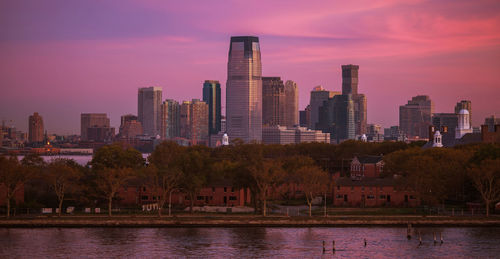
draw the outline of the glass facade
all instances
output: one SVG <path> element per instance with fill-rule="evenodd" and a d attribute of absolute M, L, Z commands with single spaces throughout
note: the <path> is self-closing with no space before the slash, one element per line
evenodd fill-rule
<path fill-rule="evenodd" d="M 228 58 L 228 75 L 226 87 L 226 106 L 227 132 L 230 140 L 238 138 L 246 142 L 254 141 L 261 142 L 262 138 L 262 72 L 260 46 L 258 37 L 245 36 L 231 38 L 230 48 Z"/>

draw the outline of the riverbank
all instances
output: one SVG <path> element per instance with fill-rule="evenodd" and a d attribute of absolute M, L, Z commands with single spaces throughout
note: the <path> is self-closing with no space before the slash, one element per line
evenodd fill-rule
<path fill-rule="evenodd" d="M 135 216 L 115 216 L 111 217 L 103 216 L 83 216 L 43 217 L 24 218 L 0 219 L 0 228 L 27 228 L 50 227 L 166 227 L 347 227 L 370 226 L 405 227 L 410 223 L 415 226 L 456 227 L 500 227 L 500 217 L 495 216 L 487 218 L 483 217 L 461 217 L 439 216 L 359 216 L 303 217 L 280 217 L 272 216 L 268 217 L 250 216 L 185 216 L 179 217 Z"/>

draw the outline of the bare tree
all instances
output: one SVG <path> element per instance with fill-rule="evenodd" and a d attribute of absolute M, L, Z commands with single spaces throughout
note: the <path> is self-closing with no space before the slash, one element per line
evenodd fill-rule
<path fill-rule="evenodd" d="M 322 194 L 326 193 L 328 185 L 329 179 L 327 173 L 317 166 L 303 166 L 297 170 L 297 174 L 300 180 L 299 180 L 304 192 L 309 209 L 309 216 L 312 216 L 312 204 L 313 200 L 318 194 L 322 195 Z"/>
<path fill-rule="evenodd" d="M 474 166 L 468 170 L 471 177 L 476 188 L 479 192 L 486 205 L 486 216 L 489 217 L 489 211 L 491 204 L 500 199 L 500 160 L 498 158 L 494 160 L 490 159 L 486 159 L 481 162 L 479 166 Z"/>
<path fill-rule="evenodd" d="M 282 165 L 280 162 L 271 160 L 264 160 L 259 163 L 255 164 L 249 168 L 250 174 L 256 184 L 257 188 L 257 196 L 260 200 L 262 205 L 262 212 L 263 216 L 267 216 L 267 201 L 269 193 L 272 187 L 276 187 L 281 184 L 285 176 L 284 170 L 282 169 Z"/>
<path fill-rule="evenodd" d="M 24 184 L 34 175 L 34 171 L 20 164 L 17 157 L 13 156 L 9 157 L 0 156 L 0 187 L 3 185 L 5 189 L 6 197 L 7 210 L 6 217 L 10 219 L 11 201 L 12 199 L 19 190 L 24 187 Z"/>
<path fill-rule="evenodd" d="M 130 168 L 105 168 L 98 172 L 97 180 L 97 184 L 98 188 L 102 191 L 107 199 L 108 203 L 108 215 L 112 217 L 112 201 L 115 196 L 121 187 L 130 179 L 134 176 L 134 170 Z"/>
<path fill-rule="evenodd" d="M 76 182 L 81 178 L 81 172 L 75 167 L 76 163 L 72 160 L 64 159 L 56 159 L 49 164 L 47 170 L 47 179 L 55 193 L 58 199 L 59 217 L 61 216 L 62 211 L 62 207 L 65 196 L 70 188 L 73 190 L 76 188 Z"/>

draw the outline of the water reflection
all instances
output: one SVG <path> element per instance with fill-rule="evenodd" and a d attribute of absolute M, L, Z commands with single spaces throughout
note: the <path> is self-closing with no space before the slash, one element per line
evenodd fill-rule
<path fill-rule="evenodd" d="M 56 257 L 71 258 L 75 257 L 104 258 L 114 257 L 171 258 L 182 257 L 205 258 L 260 258 L 264 257 L 347 258 L 392 258 L 397 257 L 406 258 L 410 257 L 417 258 L 441 257 L 448 258 L 481 258 L 496 257 L 500 252 L 500 228 L 416 228 L 422 234 L 423 245 L 418 247 L 418 235 L 407 241 L 405 228 L 386 228 L 374 227 L 352 228 L 249 228 L 55 228 L 23 229 L 0 229 L 0 258 L 52 258 Z M 433 233 L 443 233 L 444 244 L 433 244 Z M 332 253 L 332 240 L 335 240 L 337 250 Z M 322 240 L 326 242 L 326 252 L 322 251 Z M 362 241 L 367 238 L 367 247 Z"/>

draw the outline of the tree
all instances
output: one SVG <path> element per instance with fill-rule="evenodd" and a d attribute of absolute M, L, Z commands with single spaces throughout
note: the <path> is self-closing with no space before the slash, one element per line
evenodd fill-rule
<path fill-rule="evenodd" d="M 327 173 L 317 166 L 303 166 L 297 170 L 297 174 L 299 177 L 300 185 L 301 183 L 306 199 L 307 203 L 309 207 L 309 216 L 312 216 L 312 202 L 319 192 L 319 194 L 326 193 L 328 185 L 329 178 Z"/>
<path fill-rule="evenodd" d="M 32 176 L 34 172 L 33 170 L 29 170 L 28 168 L 21 165 L 16 157 L 12 156 L 8 158 L 0 155 L 0 187 L 5 187 L 7 210 L 6 217 L 10 219 L 11 201 L 14 196 L 24 185 Z"/>
<path fill-rule="evenodd" d="M 258 199 L 260 199 L 262 207 L 262 215 L 266 217 L 267 211 L 267 201 L 269 193 L 272 189 L 276 189 L 277 186 L 281 184 L 285 176 L 285 174 L 282 168 L 282 163 L 278 161 L 268 160 L 267 159 L 259 162 L 250 166 L 249 167 L 250 176 L 254 181 L 256 185 L 257 189 L 257 195 Z"/>
<path fill-rule="evenodd" d="M 469 174 L 476 188 L 479 192 L 486 205 L 486 216 L 489 217 L 489 211 L 491 204 L 496 201 L 500 200 L 500 159 L 498 158 L 494 160 L 492 159 L 486 159 L 482 161 L 479 165 L 473 165 L 469 170 Z"/>
<path fill-rule="evenodd" d="M 125 147 L 119 144 L 113 144 L 104 146 L 98 149 L 90 163 L 94 172 L 96 173 L 96 184 L 98 189 L 102 192 L 108 203 L 108 215 L 112 216 L 112 201 L 119 190 L 126 182 L 136 176 L 138 171 L 144 166 L 144 160 L 141 153 L 134 149 Z"/>
<path fill-rule="evenodd" d="M 207 176 L 209 171 L 210 165 L 210 156 L 208 148 L 203 146 L 192 146 L 187 148 L 183 154 L 181 160 L 180 158 L 182 174 L 180 181 L 180 185 L 183 190 L 187 193 L 190 199 L 190 213 L 193 213 L 194 200 L 196 195 L 207 182 Z"/>
<path fill-rule="evenodd" d="M 158 214 L 161 218 L 161 211 L 166 201 L 173 190 L 179 186 L 182 174 L 179 162 L 183 153 L 185 152 L 185 148 L 178 145 L 174 142 L 163 142 L 155 148 L 155 149 L 148 159 L 150 164 L 146 171 L 149 180 L 152 185 L 154 193 L 158 195 Z"/>
<path fill-rule="evenodd" d="M 78 168 L 78 166 L 74 160 L 67 159 L 63 159 L 59 158 L 51 162 L 48 166 L 46 176 L 47 174 L 47 180 L 51 186 L 55 193 L 58 199 L 58 205 L 59 211 L 58 215 L 61 216 L 62 210 L 62 206 L 65 196 L 70 189 L 74 191 L 77 187 L 77 181 L 81 178 L 81 173 Z"/>

